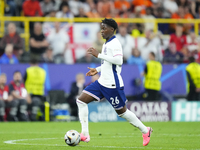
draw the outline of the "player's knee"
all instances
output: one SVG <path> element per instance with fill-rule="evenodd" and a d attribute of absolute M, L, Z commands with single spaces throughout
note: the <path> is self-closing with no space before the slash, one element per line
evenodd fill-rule
<path fill-rule="evenodd" d="M 83 105 L 81 106 L 85 106 L 88 105 L 84 102 L 78 99 L 77 98 L 76 102 L 78 106 Z"/>

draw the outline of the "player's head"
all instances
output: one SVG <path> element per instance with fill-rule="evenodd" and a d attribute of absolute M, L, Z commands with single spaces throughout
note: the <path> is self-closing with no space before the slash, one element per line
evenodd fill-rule
<path fill-rule="evenodd" d="M 112 38 L 112 36 L 118 27 L 118 26 L 115 20 L 111 19 L 104 18 L 106 19 L 102 20 L 101 25 L 101 34 L 104 39 L 109 39 L 111 36 Z"/>
<path fill-rule="evenodd" d="M 21 72 L 17 70 L 18 71 L 15 71 L 13 75 L 13 79 L 15 83 L 20 83 L 22 79 L 22 77 Z"/>
<path fill-rule="evenodd" d="M 195 62 L 195 59 L 192 55 L 190 58 L 189 56 L 189 61 L 190 63 Z"/>
<path fill-rule="evenodd" d="M 149 60 L 155 60 L 155 53 L 154 52 L 150 52 L 149 55 Z"/>

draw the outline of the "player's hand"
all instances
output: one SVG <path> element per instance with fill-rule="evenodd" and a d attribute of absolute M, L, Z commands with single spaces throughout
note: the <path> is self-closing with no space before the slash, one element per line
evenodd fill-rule
<path fill-rule="evenodd" d="M 92 47 L 90 47 L 87 51 L 87 53 L 92 55 L 97 58 L 99 53 L 97 50 Z"/>
<path fill-rule="evenodd" d="M 92 76 L 97 74 L 98 73 L 96 69 L 94 68 L 87 67 L 89 68 L 87 69 L 91 69 L 86 73 L 86 76 Z"/>

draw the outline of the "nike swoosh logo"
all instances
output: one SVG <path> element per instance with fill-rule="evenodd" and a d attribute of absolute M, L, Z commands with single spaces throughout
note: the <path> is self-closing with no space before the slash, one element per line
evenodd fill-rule
<path fill-rule="evenodd" d="M 151 128 L 149 129 L 149 133 L 148 137 L 150 137 Z"/>

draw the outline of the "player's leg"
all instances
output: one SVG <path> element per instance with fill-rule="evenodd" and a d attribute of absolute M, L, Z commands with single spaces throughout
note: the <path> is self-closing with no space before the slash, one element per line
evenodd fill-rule
<path fill-rule="evenodd" d="M 144 146 L 148 145 L 149 141 L 150 141 L 150 137 L 152 130 L 153 132 L 152 128 L 148 127 L 147 127 L 139 120 L 135 114 L 126 108 L 126 104 L 122 109 L 118 110 L 116 110 L 117 114 L 122 118 L 126 119 L 129 123 L 136 127 L 142 132 L 143 136 L 143 144 Z"/>
<path fill-rule="evenodd" d="M 146 136 L 145 137 L 144 139 L 144 135 L 145 135 L 147 135 L 150 130 L 150 128 L 146 127 L 136 116 L 134 113 L 127 109 L 126 104 L 127 99 L 126 99 L 123 86 L 122 88 L 110 89 L 103 88 L 104 90 L 104 95 L 106 98 L 108 100 L 115 110 L 120 117 L 125 119 L 131 124 L 139 129 L 143 134 L 143 145 L 145 146 L 149 143 L 150 137 L 148 141 L 145 139 L 147 139 Z"/>
<path fill-rule="evenodd" d="M 89 131 L 88 124 L 88 103 L 92 102 L 93 100 L 94 102 L 94 98 L 91 96 L 87 94 L 82 92 L 80 96 L 77 98 L 76 103 L 77 101 L 78 111 L 79 113 L 78 114 L 81 125 L 82 130 L 81 131 L 81 141 L 88 142 L 90 141 Z"/>
<path fill-rule="evenodd" d="M 79 117 L 82 129 L 81 134 L 81 141 L 87 142 L 91 141 L 90 140 L 88 125 L 88 103 L 89 103 L 95 100 L 99 100 L 104 97 L 103 96 L 100 91 L 99 88 L 99 83 L 96 81 L 85 88 L 81 94 L 76 100 L 79 112 Z"/>
<path fill-rule="evenodd" d="M 5 104 L 3 100 L 0 100 L 0 122 L 3 121 L 4 121 L 5 109 Z"/>

